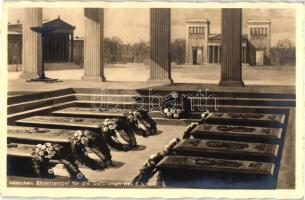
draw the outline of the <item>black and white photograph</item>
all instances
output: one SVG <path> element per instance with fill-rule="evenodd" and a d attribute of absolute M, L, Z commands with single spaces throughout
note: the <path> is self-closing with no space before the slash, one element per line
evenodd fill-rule
<path fill-rule="evenodd" d="M 188 189 L 223 190 L 280 191 L 284 189 L 292 192 L 298 190 L 301 177 L 297 175 L 300 171 L 297 164 L 302 165 L 302 158 L 298 161 L 296 151 L 301 149 L 303 137 L 302 120 L 304 102 L 298 102 L 298 95 L 303 97 L 302 84 L 303 69 L 302 58 L 303 36 L 299 38 L 298 19 L 302 20 L 304 8 L 302 4 L 247 4 L 232 3 L 230 7 L 223 3 L 215 6 L 203 3 L 181 4 L 170 3 L 141 6 L 130 5 L 114 6 L 109 2 L 103 6 L 92 4 L 77 6 L 58 3 L 56 7 L 37 3 L 5 7 L 5 58 L 4 68 L 7 78 L 6 105 L 5 155 L 6 189 L 29 188 L 47 188 L 52 196 L 52 188 L 87 188 L 95 189 L 110 188 L 123 189 Z M 191 192 L 186 195 L 192 197 Z"/>

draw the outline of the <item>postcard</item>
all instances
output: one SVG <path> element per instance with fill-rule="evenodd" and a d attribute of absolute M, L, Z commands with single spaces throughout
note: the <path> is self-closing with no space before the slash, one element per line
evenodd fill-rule
<path fill-rule="evenodd" d="M 1 55 L 2 59 L 1 77 L 3 88 L 1 92 L 1 131 L 1 192 L 3 196 L 32 197 L 36 196 L 55 197 L 101 197 L 226 198 L 258 198 L 297 199 L 303 197 L 303 103 L 304 53 L 303 49 L 304 5 L 300 3 L 274 3 L 150 2 L 49 2 L 45 1 L 37 2 L 3 2 L 1 35 L 2 45 Z"/>

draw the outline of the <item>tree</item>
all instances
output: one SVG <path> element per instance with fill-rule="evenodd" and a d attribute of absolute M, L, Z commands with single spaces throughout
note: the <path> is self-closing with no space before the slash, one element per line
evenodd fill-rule
<path fill-rule="evenodd" d="M 285 49 L 289 49 L 293 48 L 293 46 L 292 42 L 288 39 L 281 39 L 283 40 L 279 40 L 277 43 L 276 47 L 278 48 Z"/>
<path fill-rule="evenodd" d="M 106 58 L 105 60 L 109 63 L 114 63 L 122 61 L 122 55 L 121 50 L 123 43 L 121 39 L 117 37 L 112 37 L 111 39 L 107 38 L 104 39 L 104 54 Z"/>
<path fill-rule="evenodd" d="M 271 58 L 274 64 L 279 65 L 289 64 L 294 65 L 295 63 L 295 47 L 292 42 L 288 39 L 287 39 L 278 40 L 276 47 L 272 48 L 271 49 Z"/>
<path fill-rule="evenodd" d="M 134 62 L 141 63 L 145 63 L 149 57 L 149 46 L 148 42 L 146 42 L 141 40 L 138 42 L 133 44 L 131 48 L 132 48 L 132 55 L 134 59 Z"/>
<path fill-rule="evenodd" d="M 176 62 L 178 64 L 184 64 L 185 62 L 185 53 L 186 45 L 185 47 L 186 42 L 185 39 L 177 39 L 173 41 L 171 45 L 171 61 Z"/>

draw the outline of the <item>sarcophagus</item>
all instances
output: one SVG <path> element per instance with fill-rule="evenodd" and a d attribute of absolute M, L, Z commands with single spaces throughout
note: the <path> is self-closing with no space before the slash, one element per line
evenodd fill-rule
<path fill-rule="evenodd" d="M 234 125 L 253 126 L 276 127 L 282 127 L 284 123 L 285 117 L 285 115 L 279 114 L 268 114 L 248 113 L 213 113 L 209 119 L 207 119 L 208 124 L 209 123 L 226 124 Z"/>
<path fill-rule="evenodd" d="M 169 172 L 184 171 L 197 171 L 202 172 L 207 171 L 211 171 L 231 173 L 259 174 L 268 175 L 273 175 L 274 168 L 274 164 L 270 163 L 260 162 L 249 161 L 237 160 L 233 160 L 221 159 L 201 157 L 181 156 L 175 155 L 171 155 L 164 158 L 157 166 L 157 168 L 165 173 Z"/>
<path fill-rule="evenodd" d="M 123 111 L 116 110 L 114 109 L 110 111 L 111 110 L 103 110 L 95 109 L 91 107 L 71 107 L 59 110 L 52 112 L 52 114 L 59 116 L 64 116 L 83 117 L 90 117 L 107 118 L 111 118 L 126 117 L 126 115 L 124 115 Z"/>
<path fill-rule="evenodd" d="M 84 118 L 74 117 L 44 116 L 35 116 L 27 118 L 16 121 L 16 124 L 21 125 L 28 126 L 53 128 L 57 128 L 82 129 L 97 129 L 99 128 L 99 124 L 103 124 L 104 119 L 94 118 Z"/>
<path fill-rule="evenodd" d="M 226 138 L 230 137 L 231 138 L 250 139 L 265 140 L 277 140 L 281 138 L 282 133 L 282 129 L 280 128 L 270 128 L 260 127 L 240 126 L 224 125 L 220 125 L 200 124 L 202 125 L 198 125 L 191 133 L 191 137 L 192 136 L 195 138 L 202 138 L 200 139 L 217 137 L 222 138 L 220 137 Z"/>
<path fill-rule="evenodd" d="M 277 156 L 278 150 L 278 145 L 272 144 L 255 143 L 239 142 L 228 141 L 216 140 L 189 139 L 184 139 L 181 143 L 177 144 L 173 150 L 173 152 L 179 155 L 198 156 L 216 156 L 219 158 L 241 158 L 253 160 L 264 159 L 268 158 L 273 159 Z"/>
<path fill-rule="evenodd" d="M 10 140 L 17 141 L 29 141 L 27 140 L 33 141 L 37 141 L 37 142 L 41 141 L 50 142 L 63 143 L 67 143 L 69 142 L 69 138 L 75 133 L 75 130 L 59 129 L 36 128 L 31 127 L 17 126 L 9 126 L 7 130 L 7 133 Z"/>

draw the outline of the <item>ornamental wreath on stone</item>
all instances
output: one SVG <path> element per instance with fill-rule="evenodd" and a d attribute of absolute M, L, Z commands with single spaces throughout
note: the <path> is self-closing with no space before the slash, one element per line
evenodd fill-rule
<path fill-rule="evenodd" d="M 133 185 L 143 185 L 147 184 L 147 183 L 151 177 L 155 176 L 154 175 L 157 171 L 156 167 L 159 162 L 165 157 L 170 154 L 172 150 L 180 141 L 180 139 L 178 138 L 174 138 L 176 139 L 173 139 L 167 144 L 162 152 L 159 152 L 155 154 L 152 154 L 147 161 L 139 171 L 141 172 L 133 179 L 132 184 Z M 158 185 L 162 186 L 162 177 L 158 176 L 157 185 Z"/>
<path fill-rule="evenodd" d="M 60 162 L 64 164 L 69 173 L 70 173 L 71 179 L 75 180 L 82 181 L 86 180 L 85 176 L 80 172 L 77 166 L 73 163 L 64 158 L 63 147 L 61 146 L 62 145 L 49 143 L 48 142 L 43 144 L 37 144 L 34 149 L 33 147 L 32 158 L 34 172 L 38 177 L 43 178 L 53 178 L 55 177 L 54 172 L 51 166 L 50 161 L 50 160 L 55 158 L 59 159 Z"/>
<path fill-rule="evenodd" d="M 138 146 L 137 145 L 136 139 L 134 133 L 131 128 L 130 128 L 128 123 L 120 118 L 114 119 L 112 119 L 106 118 L 100 126 L 101 134 L 105 136 L 106 139 L 108 144 L 112 146 L 114 148 L 121 150 L 129 150 Z"/>
<path fill-rule="evenodd" d="M 201 120 L 200 118 L 199 122 L 190 122 L 192 123 L 188 125 L 183 135 L 183 139 L 187 139 L 191 137 L 191 132 L 200 124 L 204 124 L 208 118 L 212 115 L 209 111 L 205 111 L 207 112 L 203 112 L 201 115 Z"/>
<path fill-rule="evenodd" d="M 88 155 L 86 148 L 86 146 L 89 140 L 89 132 L 87 131 L 77 130 L 74 134 L 70 139 L 71 148 L 72 152 L 73 153 L 76 160 L 77 161 L 83 164 L 86 162 Z"/>
<path fill-rule="evenodd" d="M 161 113 L 166 117 L 172 119 L 178 119 L 184 116 L 188 113 L 188 107 L 187 98 L 182 95 L 180 95 L 176 92 L 171 92 L 170 94 L 166 96 L 162 104 Z"/>
<path fill-rule="evenodd" d="M 133 110 L 135 111 L 130 111 L 127 116 L 127 119 L 130 127 L 134 132 L 134 133 L 143 135 L 145 137 L 151 135 L 155 135 L 157 132 L 157 127 L 155 121 L 149 116 L 148 111 L 144 110 Z M 141 124 L 143 128 L 140 127 Z"/>
<path fill-rule="evenodd" d="M 87 130 L 79 130 L 74 133 L 74 134 L 70 139 L 70 141 L 72 153 L 76 161 L 81 162 L 79 163 L 84 164 L 92 169 L 103 168 L 107 167 L 111 165 L 112 165 L 110 151 L 106 144 L 106 142 L 104 138 L 98 134 L 94 132 Z M 86 147 L 88 147 L 101 159 L 102 163 L 98 163 L 94 160 L 89 157 L 87 152 Z"/>
<path fill-rule="evenodd" d="M 35 174 L 39 177 L 46 178 L 54 178 L 54 172 L 52 168 L 50 166 L 49 162 L 55 155 L 59 150 L 59 145 L 53 145 L 50 143 L 46 143 L 42 144 L 37 144 L 32 153 L 32 158 L 33 166 Z"/>

